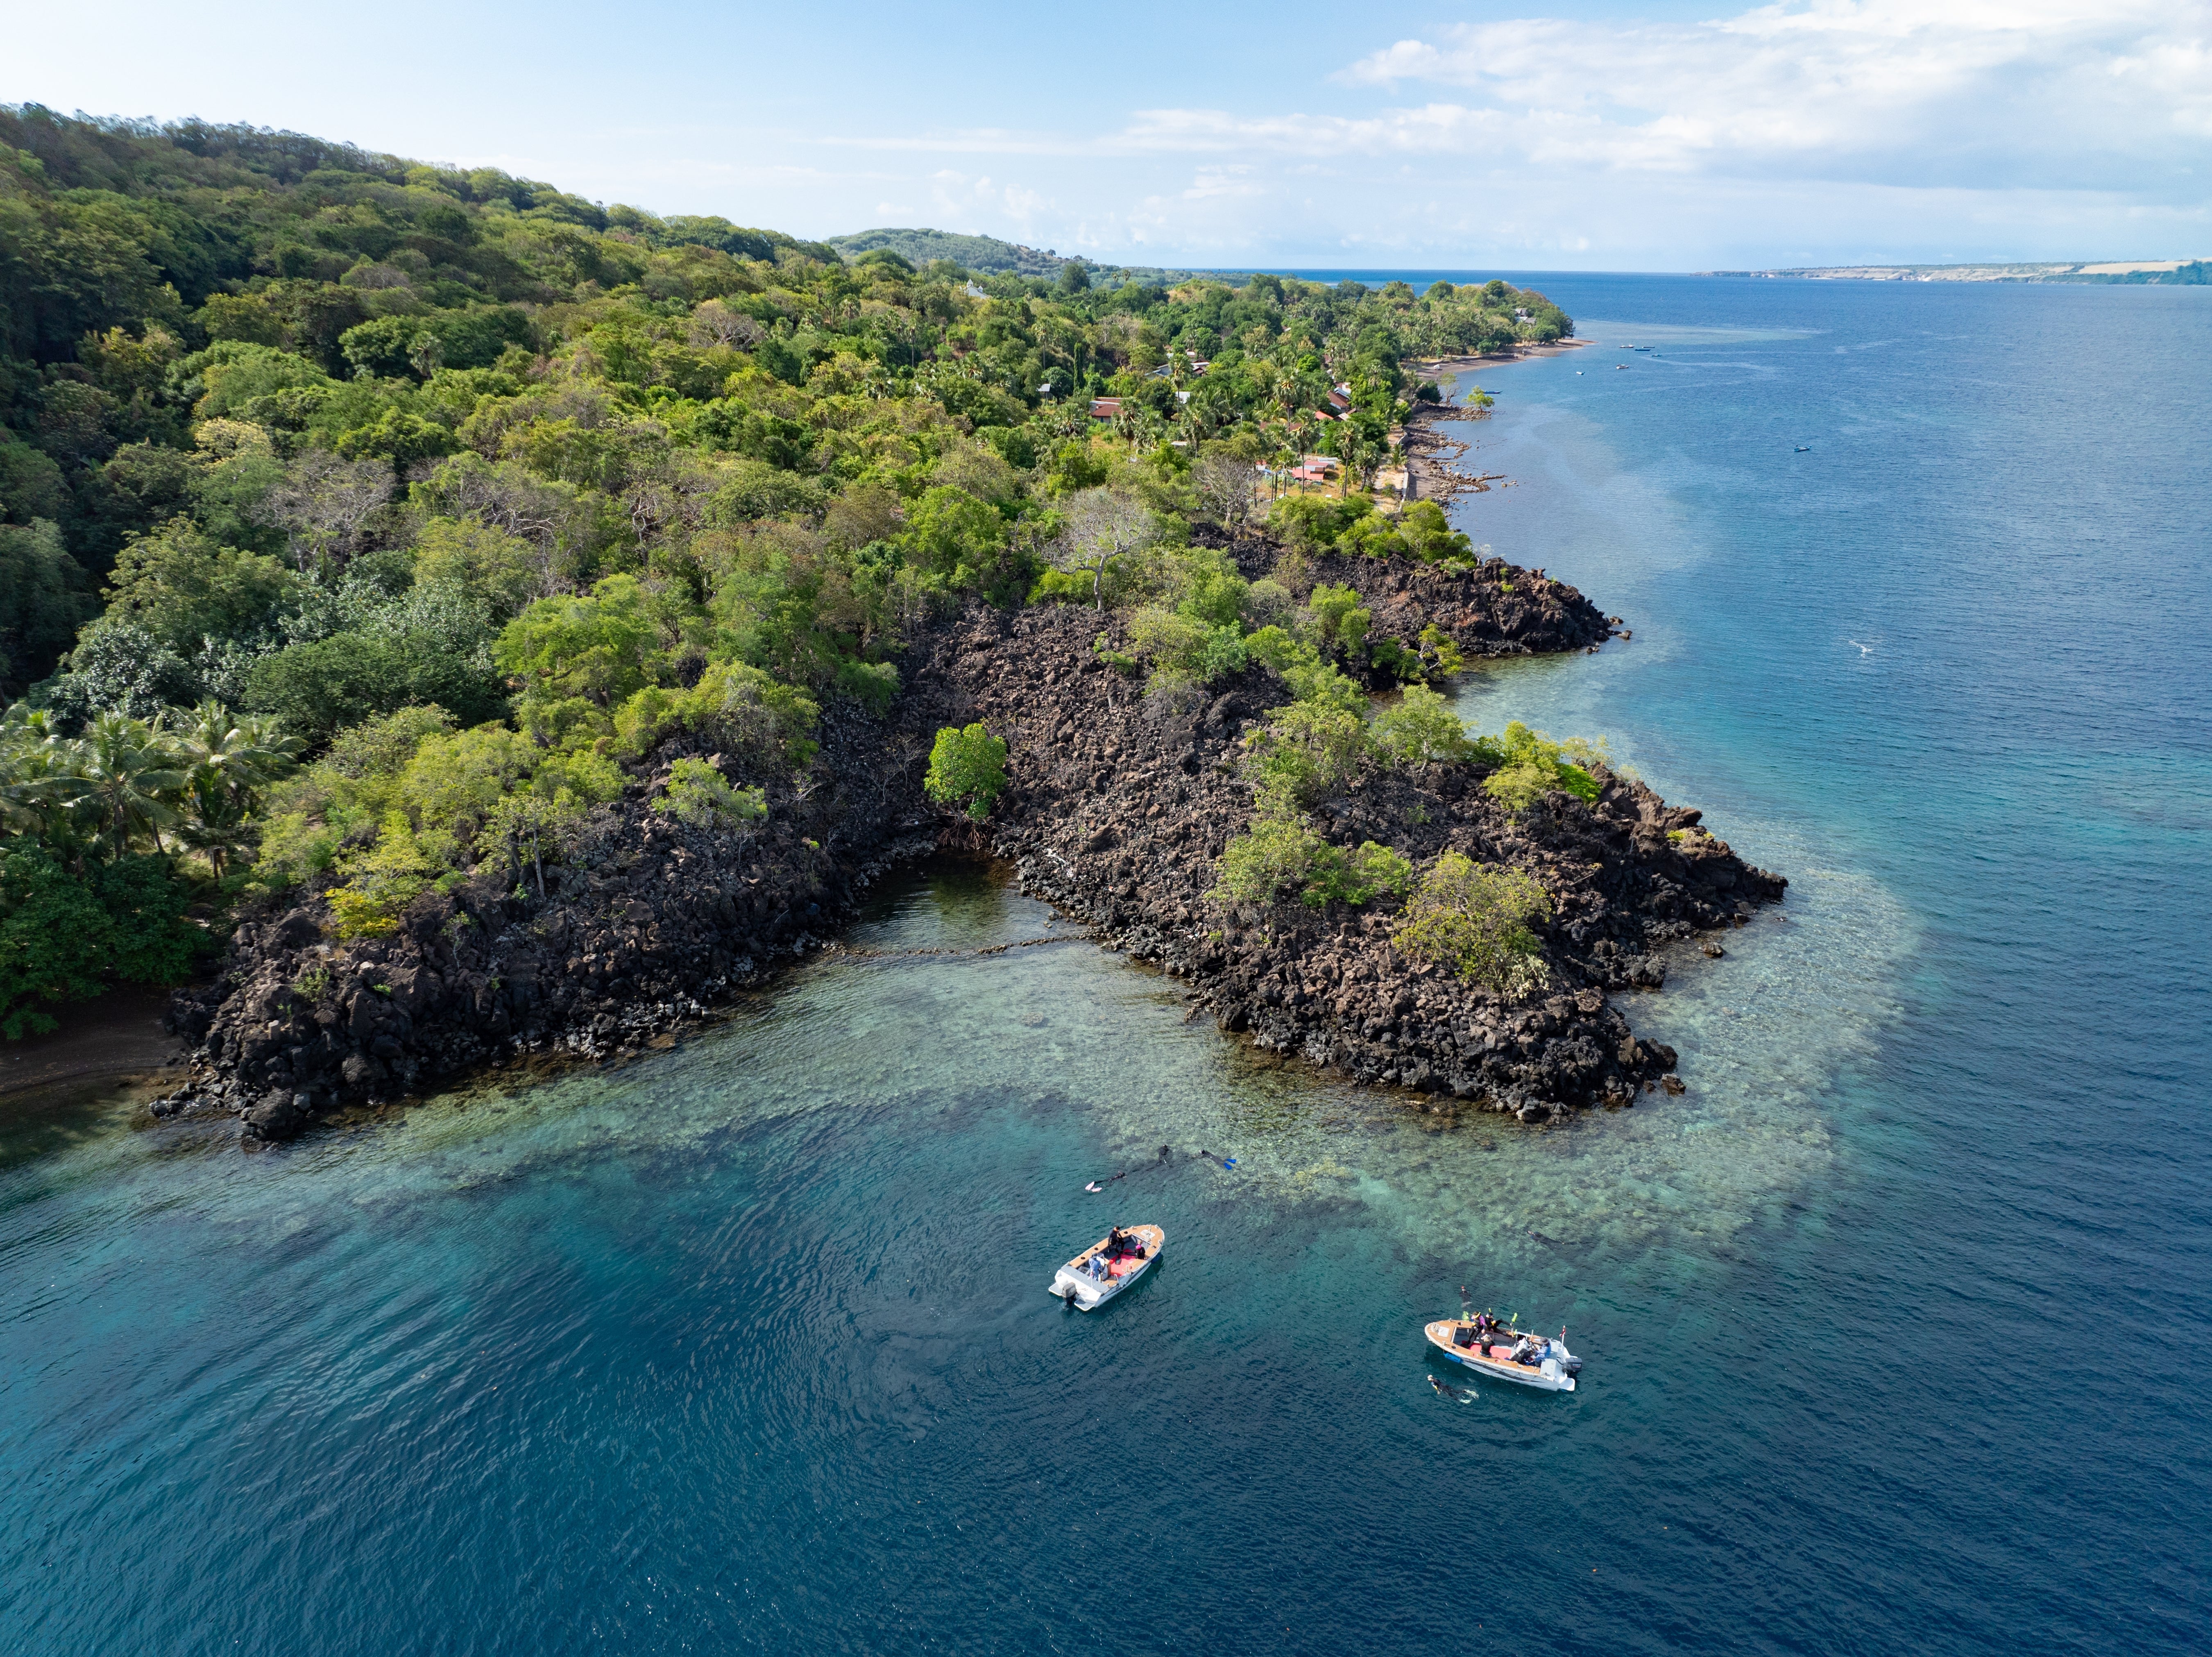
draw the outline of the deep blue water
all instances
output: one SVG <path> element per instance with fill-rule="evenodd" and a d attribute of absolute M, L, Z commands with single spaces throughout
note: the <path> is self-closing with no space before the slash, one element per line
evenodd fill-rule
<path fill-rule="evenodd" d="M 2212 295 L 2205 291 L 1559 277 L 1538 278 L 1595 344 L 1480 376 L 1500 400 L 1468 460 L 1513 480 L 1456 509 L 1474 539 L 1580 585 L 1635 631 L 1599 655 L 1501 667 L 1466 682 L 1468 716 L 1592 735 L 1792 886 L 1788 904 L 1628 1009 L 1681 1051 L 1688 1093 L 1538 1134 L 1485 1120 L 1453 1130 L 1248 1054 L 1183 1013 L 1172 984 L 1075 941 L 997 955 L 818 959 L 721 1028 L 623 1069 L 461 1098 L 247 1159 L 222 1133 L 102 1104 L 0 1127 L 0 1648 L 24 1653 L 1418 1650 L 1459 1635 L 1577 1652 L 2201 1649 L 2212 1529 L 2209 926 L 2212 919 Z M 1460 1286 L 1569 1335 L 1589 1364 L 1577 1395 L 1435 1398 L 1418 1329 Z M 971 868 L 948 866 L 888 892 L 862 931 L 875 945 L 973 947 L 1050 931 L 1048 914 Z M 1168 1227 L 1164 1269 L 1104 1314 L 1067 1314 L 1042 1291 L 1052 1265 L 1116 1217 Z M 1233 1172 L 1185 1157 L 1089 1197 L 1085 1179 L 1150 1161 L 1160 1142 L 1237 1155 Z"/>

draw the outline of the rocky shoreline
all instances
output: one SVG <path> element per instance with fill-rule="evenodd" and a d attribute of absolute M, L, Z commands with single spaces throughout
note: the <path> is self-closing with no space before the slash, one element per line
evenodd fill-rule
<path fill-rule="evenodd" d="M 1472 411 L 1455 404 L 1419 405 L 1406 420 L 1403 441 L 1409 484 L 1407 497 L 1446 503 L 1470 494 L 1483 493 L 1508 480 L 1503 475 L 1467 472 L 1455 463 L 1469 451 L 1470 444 L 1435 429 L 1438 424 L 1486 418 L 1488 411 Z"/>
<path fill-rule="evenodd" d="M 770 815 L 747 834 L 684 826 L 648 809 L 676 758 L 713 752 L 697 735 L 670 740 L 535 895 L 520 896 L 492 874 L 416 900 L 394 937 L 330 943 L 319 899 L 247 918 L 214 986 L 178 997 L 171 1018 L 193 1054 L 191 1081 L 154 1105 L 156 1113 L 234 1112 L 248 1142 L 289 1139 L 326 1112 L 412 1097 L 518 1054 L 599 1058 L 632 1051 L 830 940 L 854 903 L 882 875 L 939 846 L 1006 858 L 1026 890 L 1093 927 L 1103 941 L 1173 973 L 1227 1031 L 1361 1081 L 1418 1089 L 1431 1109 L 1484 1108 L 1546 1121 L 1593 1105 L 1626 1105 L 1673 1069 L 1674 1053 L 1634 1036 L 1610 994 L 1660 984 L 1659 948 L 1692 932 L 1733 927 L 1784 888 L 1637 783 L 1604 773 L 1594 803 L 1559 795 L 1515 819 L 1463 765 L 1367 768 L 1315 818 L 1332 841 L 1380 840 L 1419 862 L 1449 847 L 1529 868 L 1552 893 L 1554 917 L 1540 931 L 1551 985 L 1532 1002 L 1513 1005 L 1397 956 L 1375 908 L 1224 907 L 1210 899 L 1215 856 L 1251 816 L 1251 789 L 1235 765 L 1242 734 L 1289 693 L 1258 666 L 1190 702 L 1146 697 L 1140 682 L 1100 661 L 1092 644 L 1107 617 L 1062 606 L 1003 612 L 973 605 L 915 637 L 902 664 L 907 688 L 882 717 L 836 700 L 825 706 L 816 761 L 797 777 L 720 755 L 731 779 L 765 789 Z M 1472 659 L 1596 647 L 1609 621 L 1573 588 L 1497 562 L 1471 577 L 1405 562 L 1314 557 L 1307 579 L 1351 582 L 1372 609 L 1376 639 L 1441 626 Z M 947 815 L 921 789 L 935 730 L 980 720 L 1009 742 L 1009 785 L 987 824 Z M 1242 566 L 1266 570 L 1280 549 L 1252 541 L 1231 548 Z"/>

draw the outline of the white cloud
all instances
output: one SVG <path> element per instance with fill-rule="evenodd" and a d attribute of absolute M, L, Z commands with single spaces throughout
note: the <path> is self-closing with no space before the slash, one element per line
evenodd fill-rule
<path fill-rule="evenodd" d="M 1476 131 L 1535 161 L 1676 172 L 1779 173 L 1918 184 L 2126 186 L 2114 168 L 2186 168 L 2202 162 L 2201 142 L 2212 132 L 2212 6 L 2204 0 L 1960 0 L 1938 7 L 1911 0 L 1815 0 L 1815 3 L 1762 7 L 1723 21 L 1687 25 L 1530 19 L 1457 27 L 1428 40 L 1404 40 L 1360 59 L 1337 77 L 1346 84 L 1394 89 L 1405 82 L 1452 87 L 1480 94 L 1475 103 L 1387 112 L 1346 139 L 1397 145 Z"/>
<path fill-rule="evenodd" d="M 1377 46 L 1321 85 L 1284 99 L 1280 80 L 1223 76 L 1219 107 L 1144 107 L 1090 126 L 866 130 L 696 151 L 719 159 L 665 164 L 668 180 L 746 190 L 757 222 L 929 222 L 1103 257 L 1176 264 L 1330 262 L 1544 268 L 1564 265 L 1671 268 L 1898 259 L 2191 255 L 2212 251 L 2212 0 L 1794 0 L 1695 23 L 1554 16 L 1469 23 Z"/>
<path fill-rule="evenodd" d="M 930 176 L 932 200 L 937 210 L 948 217 L 947 228 L 963 234 L 975 234 L 979 225 L 989 225 L 988 234 L 1012 234 L 1026 237 L 1035 222 L 1054 205 L 1051 197 L 1018 184 L 1001 184 L 988 175 L 970 177 L 955 169 L 941 169 Z"/>

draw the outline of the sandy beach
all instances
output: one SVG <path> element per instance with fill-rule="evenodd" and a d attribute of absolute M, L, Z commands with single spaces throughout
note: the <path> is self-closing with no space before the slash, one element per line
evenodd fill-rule
<path fill-rule="evenodd" d="M 154 1080 L 166 1071 L 182 1069 L 182 1045 L 161 1024 L 169 1002 L 168 990 L 124 985 L 91 1000 L 57 1009 L 59 1028 L 0 1047 L 0 1100 L 15 1101 L 105 1084 L 119 1085 L 136 1079 Z"/>
<path fill-rule="evenodd" d="M 1577 338 L 1549 344 L 1516 345 L 1511 351 L 1456 356 L 1437 359 L 1415 359 L 1403 364 L 1407 371 L 1424 378 L 1437 378 L 1448 374 L 1456 374 L 1488 367 L 1501 366 L 1531 358 L 1553 356 L 1583 348 L 1592 342 Z"/>

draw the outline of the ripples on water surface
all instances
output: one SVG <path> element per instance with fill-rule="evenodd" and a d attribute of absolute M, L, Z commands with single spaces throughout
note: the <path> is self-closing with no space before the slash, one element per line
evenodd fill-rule
<path fill-rule="evenodd" d="M 1468 716 L 1592 734 L 1792 886 L 1788 903 L 1630 1006 L 1638 1028 L 1680 1047 L 1690 1093 L 1537 1134 L 1483 1119 L 1453 1130 L 1224 1042 L 1166 981 L 1077 941 L 996 955 L 822 959 L 720 1027 L 625 1067 L 492 1088 L 244 1161 L 222 1136 L 99 1106 L 16 1124 L 0 1181 L 0 1630 L 25 1652 L 1405 1649 L 1454 1631 L 1581 1650 L 2185 1647 L 2206 1617 L 2205 832 L 2212 819 L 2203 523 L 2212 338 L 2202 293 L 1546 278 L 1598 344 L 1483 376 L 1502 401 L 1472 458 L 1517 484 L 1459 503 L 1474 539 L 1581 585 L 1637 631 L 1598 656 L 1506 665 L 1465 681 Z M 1468 1284 L 1481 1302 L 1566 1326 L 1591 1363 L 1577 1395 L 1435 1398 L 1417 1329 Z M 969 949 L 1051 930 L 1048 915 L 970 865 L 928 868 L 886 895 L 856 942 Z M 1066 1313 L 1042 1292 L 1053 1264 L 1115 1218 L 1164 1222 L 1171 1248 L 1158 1276 L 1097 1318 Z"/>

